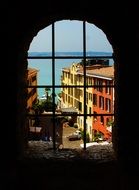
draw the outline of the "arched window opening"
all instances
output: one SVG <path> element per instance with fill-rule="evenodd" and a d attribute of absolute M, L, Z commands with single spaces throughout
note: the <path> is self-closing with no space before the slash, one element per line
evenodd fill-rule
<path fill-rule="evenodd" d="M 68 149 L 85 150 L 92 147 L 95 145 L 108 145 L 112 147 L 112 128 L 114 120 L 114 64 L 112 55 L 113 51 L 111 45 L 109 44 L 105 35 L 101 30 L 85 21 L 73 21 L 65 20 L 63 21 L 55 22 L 45 29 L 39 32 L 32 42 L 28 54 L 28 90 L 27 105 L 28 119 L 29 135 L 28 139 L 29 143 L 37 141 L 41 142 L 48 146 L 48 149 Z"/>

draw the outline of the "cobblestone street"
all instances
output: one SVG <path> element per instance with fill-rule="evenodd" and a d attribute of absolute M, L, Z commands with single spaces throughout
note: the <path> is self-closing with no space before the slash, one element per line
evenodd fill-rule
<path fill-rule="evenodd" d="M 76 128 L 67 126 L 68 127 L 64 127 L 63 130 L 63 148 L 68 148 L 66 149 L 70 148 L 69 149 L 81 148 L 80 145 L 81 144 L 83 143 L 82 138 L 81 140 L 69 141 L 67 137 L 71 134 L 73 134 L 73 131 L 74 133 L 77 129 Z"/>
<path fill-rule="evenodd" d="M 67 137 L 70 133 L 71 134 L 78 129 L 72 127 L 67 127 L 63 128 L 63 145 L 62 149 L 59 149 L 54 151 L 53 148 L 53 144 L 49 142 L 45 141 L 29 141 L 29 145 L 28 149 L 25 153 L 25 157 L 28 158 L 33 158 L 38 159 L 36 158 L 43 159 L 61 159 L 65 160 L 70 159 L 89 159 L 97 161 L 105 162 L 106 161 L 115 160 L 114 152 L 112 147 L 112 143 L 106 144 L 102 144 L 94 145 L 89 147 L 85 150 L 79 145 L 83 143 L 83 141 L 81 140 L 69 141 Z"/>

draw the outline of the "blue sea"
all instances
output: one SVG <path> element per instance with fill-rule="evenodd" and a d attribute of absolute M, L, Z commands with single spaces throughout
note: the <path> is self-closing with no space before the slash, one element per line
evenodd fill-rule
<path fill-rule="evenodd" d="M 52 85 L 52 63 L 51 59 L 28 59 L 28 67 L 34 68 L 38 70 L 38 85 Z M 77 59 L 73 58 L 75 59 L 56 59 L 55 62 L 55 85 L 61 85 L 61 80 L 62 68 L 65 68 L 71 66 L 75 61 L 76 63 L 81 61 L 81 59 Z M 58 56 L 83 56 L 82 52 L 56 52 L 55 55 Z M 112 56 L 112 52 L 92 52 L 90 51 L 85 54 L 88 56 Z M 46 56 L 52 56 L 51 52 L 28 52 L 28 56 L 34 56 L 32 57 L 39 56 L 41 57 Z M 43 96 L 45 93 L 44 88 L 39 88 L 38 90 L 38 94 L 39 98 Z M 60 92 L 60 88 L 56 88 L 58 89 L 55 89 L 56 94 Z M 113 61 L 111 58 L 109 61 L 110 65 L 114 64 L 113 63 Z"/>

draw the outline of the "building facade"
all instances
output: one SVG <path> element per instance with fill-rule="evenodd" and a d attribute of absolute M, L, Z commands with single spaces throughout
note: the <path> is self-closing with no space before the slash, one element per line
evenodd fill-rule
<path fill-rule="evenodd" d="M 37 100 L 38 95 L 37 90 L 37 88 L 30 87 L 29 89 L 28 87 L 28 91 L 27 104 L 27 110 L 30 111 L 31 111 L 32 107 L 32 106 Z M 37 76 L 38 70 L 37 70 L 33 68 L 28 68 L 27 73 L 28 71 L 27 78 L 28 76 L 27 83 L 28 81 L 28 86 L 36 86 L 37 84 Z"/>
<path fill-rule="evenodd" d="M 70 68 L 63 68 L 62 72 L 61 83 L 62 87 L 61 104 L 61 108 L 72 107 L 77 110 L 78 114 L 83 114 L 85 110 L 87 114 L 109 114 L 113 113 L 114 109 L 113 104 L 114 106 L 114 90 L 110 87 L 114 82 L 114 67 L 107 64 L 108 62 L 97 61 L 97 64 L 93 59 L 93 64 L 88 64 L 86 67 L 86 77 L 84 77 L 84 71 L 82 63 L 73 63 Z M 87 132 L 91 141 L 94 139 L 94 134 L 98 133 L 103 139 L 107 139 L 111 137 L 111 126 L 109 126 L 110 122 L 113 120 L 112 116 L 94 116 L 88 115 L 86 118 L 86 134 Z M 77 120 L 78 128 L 82 130 L 84 129 L 84 116 L 77 116 Z M 84 101 L 84 93 L 86 93 L 85 96 L 86 101 Z M 78 87 L 73 87 L 74 84 Z M 103 84 L 106 87 L 102 87 Z"/>
<path fill-rule="evenodd" d="M 93 89 L 92 88 L 93 100 L 93 113 L 96 114 L 113 114 L 114 110 L 114 87 L 113 89 L 114 81 L 114 68 L 113 66 L 105 67 L 101 67 L 100 65 L 100 68 L 93 69 L 90 74 L 92 74 L 94 85 L 95 85 Z M 99 133 L 99 136 L 103 138 L 101 139 L 110 139 L 111 137 L 112 128 L 112 124 L 114 120 L 113 116 L 105 115 L 100 115 L 98 116 L 94 116 L 92 125 L 93 127 L 93 134 L 98 133 Z M 106 87 L 101 87 L 104 86 Z"/>

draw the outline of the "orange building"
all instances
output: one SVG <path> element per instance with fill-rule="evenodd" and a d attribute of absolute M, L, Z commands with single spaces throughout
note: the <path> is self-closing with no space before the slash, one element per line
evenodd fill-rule
<path fill-rule="evenodd" d="M 104 66 L 99 66 L 87 72 L 93 76 L 94 84 L 95 85 L 92 91 L 93 97 L 93 113 L 96 114 L 112 114 L 114 111 L 114 88 L 109 86 L 115 85 L 114 84 L 114 67 L 112 66 L 106 66 L 102 65 Z M 92 124 L 94 132 L 99 132 L 104 139 L 108 139 L 111 138 L 111 127 L 113 127 L 109 124 L 113 121 L 114 118 L 111 116 L 105 116 L 99 115 L 101 116 L 95 116 Z M 99 87 L 97 86 L 98 84 L 99 86 Z M 101 86 L 106 86 L 104 87 Z"/>
<path fill-rule="evenodd" d="M 37 88 L 31 87 L 29 88 L 28 89 L 28 94 L 27 103 L 27 107 L 28 111 L 30 111 L 32 107 L 32 106 L 37 100 L 38 93 L 37 92 Z M 37 76 L 38 70 L 37 70 L 33 68 L 28 68 L 27 73 L 28 71 L 28 76 L 27 83 L 28 81 L 28 86 L 36 86 L 37 84 Z"/>

